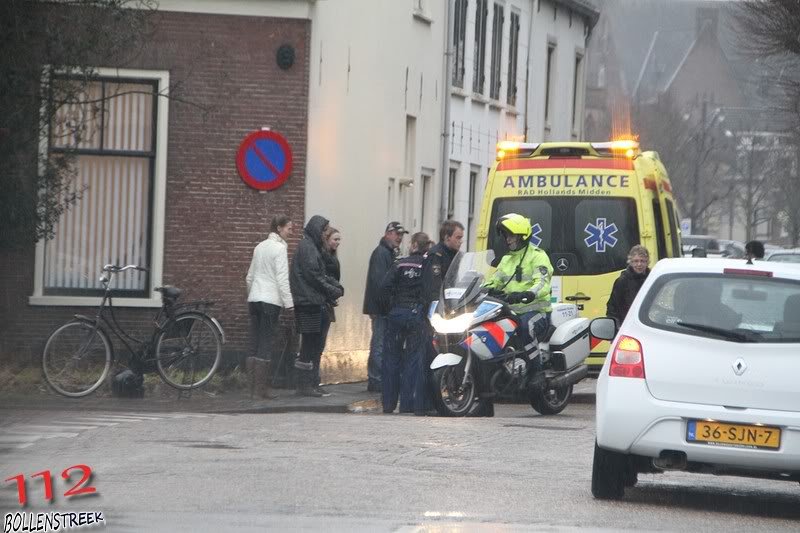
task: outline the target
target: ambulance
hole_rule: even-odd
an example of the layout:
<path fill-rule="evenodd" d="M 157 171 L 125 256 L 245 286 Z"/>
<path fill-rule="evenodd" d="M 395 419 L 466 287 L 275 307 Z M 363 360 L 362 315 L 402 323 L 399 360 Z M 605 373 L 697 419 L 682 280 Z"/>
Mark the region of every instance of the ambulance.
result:
<path fill-rule="evenodd" d="M 476 244 L 477 250 L 493 249 L 497 258 L 508 251 L 504 241 L 494 230 L 497 218 L 509 213 L 518 213 L 530 218 L 533 229 L 530 241 L 548 253 L 553 266 L 552 301 L 576 303 L 581 316 L 592 318 L 605 315 L 607 302 L 614 282 L 627 266 L 627 255 L 632 245 L 641 244 L 650 251 L 650 268 L 662 257 L 681 257 L 680 227 L 668 174 L 657 153 L 653 151 L 640 151 L 639 143 L 633 139 L 605 142 L 548 142 L 539 144 L 504 141 L 497 144 L 497 158 L 490 170 L 482 204 Z M 599 371 L 608 350 L 608 342 L 592 341 L 592 352 L 587 361 L 591 371 Z"/>

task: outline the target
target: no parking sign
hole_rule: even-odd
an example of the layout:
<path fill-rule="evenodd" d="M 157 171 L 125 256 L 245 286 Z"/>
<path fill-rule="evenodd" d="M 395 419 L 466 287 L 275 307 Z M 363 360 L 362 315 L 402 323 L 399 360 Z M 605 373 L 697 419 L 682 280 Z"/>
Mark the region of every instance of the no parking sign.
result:
<path fill-rule="evenodd" d="M 249 134 L 242 142 L 237 153 L 237 168 L 242 180 L 251 187 L 260 190 L 273 190 L 283 185 L 290 175 L 292 168 L 292 153 L 288 143 L 284 137 L 276 132 L 268 130 L 261 130 Z"/>

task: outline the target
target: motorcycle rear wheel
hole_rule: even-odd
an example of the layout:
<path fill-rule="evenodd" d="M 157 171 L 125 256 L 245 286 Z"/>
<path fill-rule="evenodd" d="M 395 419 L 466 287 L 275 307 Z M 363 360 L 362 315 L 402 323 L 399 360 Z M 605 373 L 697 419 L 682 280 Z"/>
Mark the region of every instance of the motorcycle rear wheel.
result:
<path fill-rule="evenodd" d="M 554 415 L 559 413 L 565 409 L 571 399 L 573 391 L 573 385 L 556 389 L 546 389 L 531 393 L 530 399 L 530 403 L 534 410 L 543 415 Z"/>
<path fill-rule="evenodd" d="M 441 416 L 452 417 L 462 417 L 468 414 L 476 400 L 475 381 L 471 371 L 463 387 L 464 365 L 458 365 L 439 368 L 434 371 L 434 381 L 435 385 L 434 402 L 437 410 Z"/>

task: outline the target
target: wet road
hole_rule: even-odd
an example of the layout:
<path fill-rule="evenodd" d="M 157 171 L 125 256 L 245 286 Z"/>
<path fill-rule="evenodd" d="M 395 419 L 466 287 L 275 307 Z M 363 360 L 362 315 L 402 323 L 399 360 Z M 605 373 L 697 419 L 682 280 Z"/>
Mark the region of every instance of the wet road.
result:
<path fill-rule="evenodd" d="M 614 531 L 623 530 L 784 531 L 800 529 L 800 486 L 793 483 L 682 474 L 640 475 L 640 485 L 628 491 L 625 502 L 596 502 L 589 493 L 594 427 L 593 405 L 573 405 L 556 417 L 541 417 L 524 405 L 499 406 L 494 419 L 450 419 L 371 414 L 200 415 L 160 413 L 4 412 L 0 426 L 2 479 L 49 469 L 53 472 L 54 504 L 46 505 L 41 479 L 27 481 L 28 512 L 87 510 L 104 512 L 107 531 L 261 531 L 265 530 L 430 531 Z M 70 485 L 61 479 L 62 470 L 78 463 L 90 467 L 95 495 L 63 497 Z M 13 480 L 0 490 L 0 510 L 20 511 Z"/>

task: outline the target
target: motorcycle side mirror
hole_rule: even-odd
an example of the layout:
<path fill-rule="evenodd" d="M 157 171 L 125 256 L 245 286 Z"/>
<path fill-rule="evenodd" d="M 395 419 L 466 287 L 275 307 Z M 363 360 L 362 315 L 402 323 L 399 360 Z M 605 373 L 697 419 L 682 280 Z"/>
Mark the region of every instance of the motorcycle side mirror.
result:
<path fill-rule="evenodd" d="M 590 324 L 590 333 L 592 337 L 603 340 L 613 340 L 616 335 L 617 327 L 615 319 L 610 317 L 600 317 L 592 320 Z"/>

